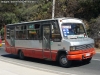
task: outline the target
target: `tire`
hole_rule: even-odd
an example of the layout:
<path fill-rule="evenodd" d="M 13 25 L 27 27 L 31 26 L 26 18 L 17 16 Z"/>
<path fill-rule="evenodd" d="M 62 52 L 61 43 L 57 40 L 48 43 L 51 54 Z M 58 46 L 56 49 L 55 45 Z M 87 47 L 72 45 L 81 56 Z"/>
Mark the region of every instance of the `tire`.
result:
<path fill-rule="evenodd" d="M 67 67 L 67 68 L 71 66 L 71 61 L 67 59 L 65 54 L 61 54 L 60 56 L 59 54 L 58 61 L 60 66 L 63 67 Z"/>
<path fill-rule="evenodd" d="M 90 63 L 92 58 L 88 58 L 88 59 L 83 60 L 83 63 Z"/>
<path fill-rule="evenodd" d="M 88 58 L 86 61 L 90 63 L 92 58 Z"/>
<path fill-rule="evenodd" d="M 25 58 L 23 52 L 21 51 L 19 51 L 18 55 L 20 59 L 24 60 L 23 59 Z"/>

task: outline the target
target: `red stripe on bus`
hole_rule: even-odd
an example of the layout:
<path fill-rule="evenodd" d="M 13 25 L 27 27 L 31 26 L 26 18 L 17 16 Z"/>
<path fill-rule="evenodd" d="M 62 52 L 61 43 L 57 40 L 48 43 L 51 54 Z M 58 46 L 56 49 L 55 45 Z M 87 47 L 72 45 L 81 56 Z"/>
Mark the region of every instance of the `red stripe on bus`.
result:
<path fill-rule="evenodd" d="M 27 56 L 27 57 L 40 58 L 40 59 L 43 59 L 43 58 L 51 58 L 51 60 L 55 61 L 56 60 L 57 50 L 51 50 L 51 54 L 50 54 L 50 51 L 46 50 L 43 52 L 43 50 L 42 49 L 38 49 L 38 48 L 24 48 L 24 47 L 16 47 L 14 48 L 14 47 L 10 47 L 8 46 L 6 47 L 6 52 L 8 52 L 8 53 L 12 53 L 12 54 L 18 54 L 18 51 L 21 50 L 24 53 L 24 56 Z M 51 56 L 50 56 L 51 55 Z"/>

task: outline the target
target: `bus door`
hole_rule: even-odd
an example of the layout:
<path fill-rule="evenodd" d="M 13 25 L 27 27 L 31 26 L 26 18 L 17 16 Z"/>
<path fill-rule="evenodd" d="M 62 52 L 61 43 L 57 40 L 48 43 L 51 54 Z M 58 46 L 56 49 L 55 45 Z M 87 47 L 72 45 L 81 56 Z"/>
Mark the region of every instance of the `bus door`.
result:
<path fill-rule="evenodd" d="M 51 59 L 51 50 L 50 41 L 51 29 L 51 25 L 49 24 L 45 24 L 43 25 L 42 26 L 42 42 L 43 54 L 43 58 Z"/>
<path fill-rule="evenodd" d="M 11 27 L 10 28 L 10 39 L 11 49 L 11 53 L 14 54 L 15 54 L 15 27 L 13 26 Z"/>

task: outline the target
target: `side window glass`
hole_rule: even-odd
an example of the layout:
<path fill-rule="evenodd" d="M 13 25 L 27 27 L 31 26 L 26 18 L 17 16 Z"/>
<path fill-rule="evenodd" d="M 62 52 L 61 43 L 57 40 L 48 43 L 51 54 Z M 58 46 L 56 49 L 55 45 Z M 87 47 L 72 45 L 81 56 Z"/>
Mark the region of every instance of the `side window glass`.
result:
<path fill-rule="evenodd" d="M 16 39 L 26 39 L 27 38 L 26 25 L 20 25 L 16 26 L 16 30 L 15 28 L 16 32 Z"/>
<path fill-rule="evenodd" d="M 52 21 L 52 40 L 55 42 L 60 42 L 61 40 L 61 36 L 59 26 L 57 21 Z"/>
<path fill-rule="evenodd" d="M 10 30 L 9 26 L 5 27 L 7 28 L 6 33 L 6 38 L 9 39 L 10 39 Z"/>
<path fill-rule="evenodd" d="M 39 38 L 39 32 L 40 24 L 39 23 L 35 23 L 33 24 L 29 24 L 28 27 L 27 31 L 28 33 L 28 39 L 38 40 Z"/>

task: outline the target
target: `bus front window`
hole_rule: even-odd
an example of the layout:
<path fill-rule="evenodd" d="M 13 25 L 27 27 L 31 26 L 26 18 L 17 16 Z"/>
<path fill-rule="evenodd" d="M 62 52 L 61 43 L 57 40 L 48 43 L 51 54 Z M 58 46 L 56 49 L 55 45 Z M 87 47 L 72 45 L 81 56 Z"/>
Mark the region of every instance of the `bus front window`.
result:
<path fill-rule="evenodd" d="M 64 38 L 65 37 L 72 38 L 85 37 L 86 34 L 83 24 L 75 23 L 63 23 L 62 26 L 62 30 Z"/>

